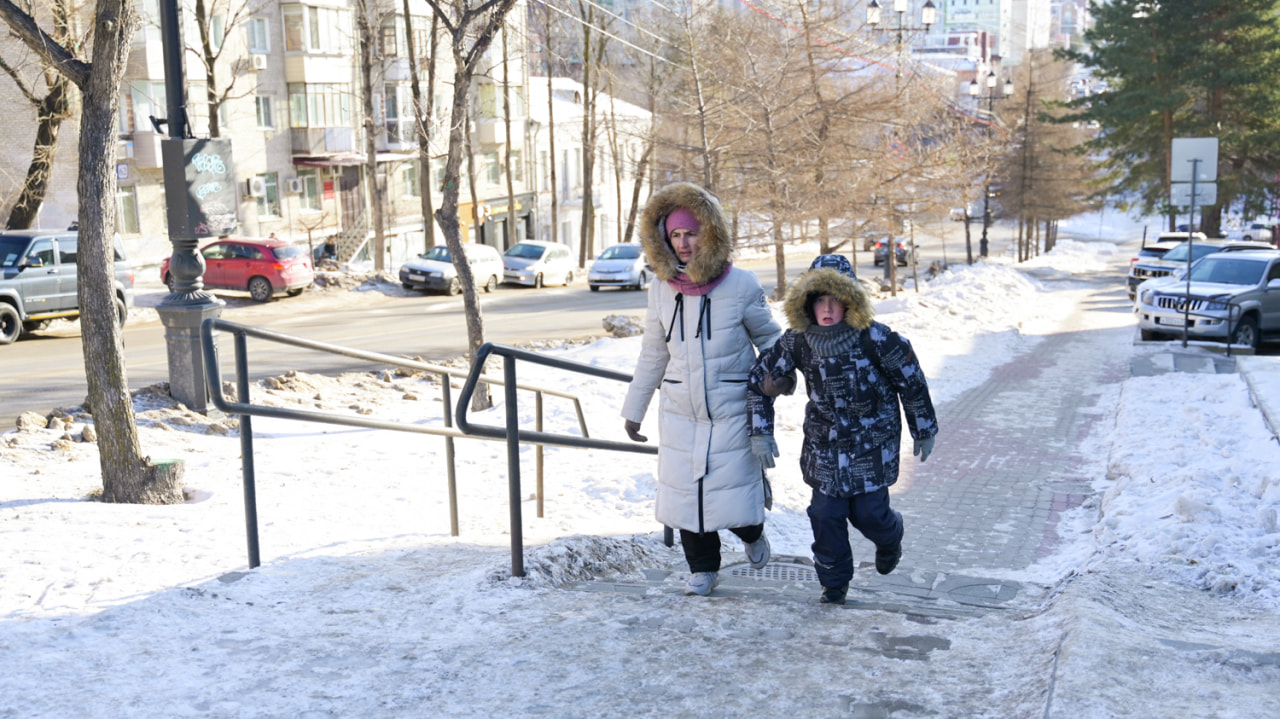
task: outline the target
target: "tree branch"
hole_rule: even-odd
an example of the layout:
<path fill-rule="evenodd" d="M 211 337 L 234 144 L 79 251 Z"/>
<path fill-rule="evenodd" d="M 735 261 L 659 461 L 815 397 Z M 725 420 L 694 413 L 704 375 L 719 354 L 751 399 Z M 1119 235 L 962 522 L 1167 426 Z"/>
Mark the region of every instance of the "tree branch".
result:
<path fill-rule="evenodd" d="M 84 89 L 88 83 L 90 74 L 90 64 L 77 59 L 69 50 L 57 42 L 40 28 L 32 16 L 22 10 L 10 0 L 0 0 L 0 15 L 9 25 L 11 30 L 26 45 L 80 88 Z"/>

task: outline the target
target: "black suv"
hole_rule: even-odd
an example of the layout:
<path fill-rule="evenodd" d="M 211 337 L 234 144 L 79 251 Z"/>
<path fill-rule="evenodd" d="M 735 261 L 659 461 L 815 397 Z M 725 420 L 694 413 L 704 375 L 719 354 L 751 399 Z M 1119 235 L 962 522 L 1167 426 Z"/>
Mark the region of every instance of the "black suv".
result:
<path fill-rule="evenodd" d="M 42 329 L 53 319 L 79 316 L 77 270 L 78 234 L 74 231 L 14 230 L 0 232 L 0 345 L 13 343 L 23 331 L 32 332 Z M 115 304 L 120 324 L 124 324 L 129 309 L 134 303 L 134 273 L 126 258 L 118 238 L 115 243 Z"/>

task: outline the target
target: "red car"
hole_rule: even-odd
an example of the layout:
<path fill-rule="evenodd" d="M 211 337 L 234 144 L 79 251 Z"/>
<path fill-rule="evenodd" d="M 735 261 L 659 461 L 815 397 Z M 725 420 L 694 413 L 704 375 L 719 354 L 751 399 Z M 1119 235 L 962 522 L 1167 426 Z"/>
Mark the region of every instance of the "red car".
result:
<path fill-rule="evenodd" d="M 255 301 L 264 302 L 280 291 L 294 297 L 312 284 L 315 276 L 311 260 L 305 247 L 277 239 L 247 238 L 224 238 L 210 243 L 200 250 L 206 264 L 203 282 L 204 288 L 246 290 Z M 169 272 L 169 257 L 161 265 L 162 279 L 172 293 L 176 282 Z"/>

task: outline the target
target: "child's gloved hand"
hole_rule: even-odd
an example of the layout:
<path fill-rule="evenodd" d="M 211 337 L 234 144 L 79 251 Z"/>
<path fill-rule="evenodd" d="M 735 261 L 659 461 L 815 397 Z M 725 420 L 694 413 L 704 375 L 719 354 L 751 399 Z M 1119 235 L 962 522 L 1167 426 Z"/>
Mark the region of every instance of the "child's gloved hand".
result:
<path fill-rule="evenodd" d="M 775 465 L 774 458 L 779 457 L 779 451 L 776 443 L 772 435 L 754 435 L 749 437 L 751 452 L 761 463 L 766 468 L 773 468 Z"/>
<path fill-rule="evenodd" d="M 762 394 L 768 397 L 775 398 L 779 396 L 792 394 L 795 390 L 796 382 L 795 373 L 791 372 L 775 379 L 772 375 L 766 374 L 761 385 L 760 390 Z"/>
<path fill-rule="evenodd" d="M 642 424 L 630 420 L 626 420 L 624 426 L 626 433 L 631 440 L 637 442 L 647 442 L 647 437 L 638 433 Z"/>
<path fill-rule="evenodd" d="M 919 456 L 922 463 L 926 461 L 933 449 L 935 441 L 935 436 L 923 439 L 914 440 L 913 456 Z"/>

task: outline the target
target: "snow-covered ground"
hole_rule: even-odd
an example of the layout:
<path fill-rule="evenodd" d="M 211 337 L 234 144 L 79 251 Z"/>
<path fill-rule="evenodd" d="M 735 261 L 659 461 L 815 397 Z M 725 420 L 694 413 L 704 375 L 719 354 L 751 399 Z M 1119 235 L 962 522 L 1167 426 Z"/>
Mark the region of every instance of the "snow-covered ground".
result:
<path fill-rule="evenodd" d="M 1115 393 L 1114 419 L 1086 441 L 1108 455 L 1093 484 L 1100 497 L 1064 520 L 1059 552 L 1024 574 L 1055 588 L 1033 611 L 935 623 L 888 612 L 832 611 L 810 604 L 656 594 L 633 596 L 571 591 L 568 581 L 681 564 L 678 550 L 663 547 L 651 514 L 655 487 L 651 456 L 547 449 L 544 519 L 534 516 L 532 448 L 522 454 L 527 579 L 510 579 L 506 457 L 500 443 L 456 440 L 459 535 L 452 538 L 441 437 L 254 418 L 262 567 L 247 570 L 239 444 L 233 419 L 211 421 L 146 391 L 136 400 L 143 450 L 154 459 L 182 458 L 189 501 L 178 506 L 120 506 L 91 501 L 100 484 L 95 444 L 77 441 L 88 417 L 73 413 L 65 427 L 5 432 L 0 442 L 0 717 L 77 717 L 688 716 L 1045 717 L 1270 717 L 1280 688 L 1280 526 L 1280 447 L 1239 374 L 1169 373 L 1125 380 Z M 1074 296 L 1036 277 L 1113 271 L 1125 261 L 1113 241 L 1135 237 L 1126 218 L 1107 215 L 1065 224 L 1057 250 L 1020 266 L 1002 258 L 945 273 L 921 289 L 879 302 L 878 317 L 910 338 L 926 367 L 935 403 L 954 398 L 1048 331 L 1074 306 Z M 253 400 L 432 426 L 442 425 L 439 385 L 422 374 L 387 372 L 329 376 L 289 374 L 253 387 Z M 621 439 L 620 383 L 522 368 L 522 379 L 577 395 L 593 437 Z M 768 526 L 775 553 L 808 555 L 805 490 L 780 471 Z M 545 349 L 558 356 L 630 373 L 640 345 L 634 337 Z M 1280 357 L 1244 357 L 1257 396 L 1280 404 Z M 547 431 L 576 431 L 577 417 L 569 402 L 545 400 Z M 778 422 L 782 462 L 793 462 L 800 417 Z M 472 419 L 502 425 L 501 407 Z M 532 427 L 532 402 L 524 402 L 521 423 Z"/>

